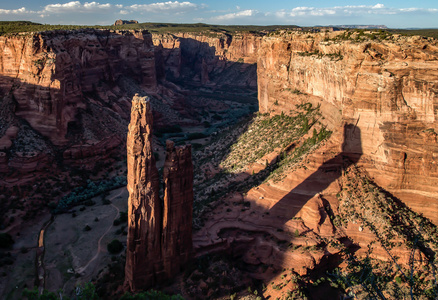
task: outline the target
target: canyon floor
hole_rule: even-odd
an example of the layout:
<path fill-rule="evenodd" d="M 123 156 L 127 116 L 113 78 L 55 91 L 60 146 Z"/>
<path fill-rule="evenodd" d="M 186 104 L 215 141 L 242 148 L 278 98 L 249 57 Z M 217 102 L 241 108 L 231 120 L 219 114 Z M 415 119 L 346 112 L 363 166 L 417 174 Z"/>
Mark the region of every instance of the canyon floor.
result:
<path fill-rule="evenodd" d="M 194 241 L 196 258 L 174 282 L 156 288 L 170 294 L 180 294 L 189 299 L 277 299 L 335 299 L 347 292 L 363 297 L 380 291 L 388 298 L 408 295 L 410 285 L 419 296 L 422 289 L 433 294 L 434 267 L 432 263 L 437 248 L 436 227 L 426 219 L 404 206 L 392 195 L 377 186 L 363 169 L 355 164 L 361 158 L 345 154 L 342 142 L 346 134 L 353 138 L 358 129 L 351 125 L 331 132 L 319 121 L 321 117 L 318 107 L 307 104 L 296 107 L 296 111 L 289 116 L 256 113 L 210 137 L 197 140 L 201 145 L 192 153 L 195 166 Z M 69 212 L 57 215 L 46 231 L 44 238 L 44 268 L 45 288 L 54 292 L 60 289 L 67 295 L 72 294 L 76 287 L 91 280 L 100 296 L 107 299 L 122 294 L 124 254 L 110 255 L 105 247 L 115 238 L 126 244 L 126 220 L 114 223 L 126 209 L 128 194 L 123 187 L 105 195 L 105 205 L 102 196 L 91 198 L 95 204 L 90 206 L 80 205 L 71 208 Z M 4 297 L 12 299 L 19 298 L 24 287 L 32 287 L 35 277 L 35 248 L 38 232 L 51 217 L 47 212 L 35 219 L 32 226 L 21 232 L 12 252 L 16 261 L 5 284 Z M 162 146 L 156 137 L 154 149 L 158 154 L 158 167 L 163 165 Z M 184 129 L 193 132 L 204 130 L 196 127 Z M 409 282 L 410 273 L 416 277 L 415 282 Z M 408 269 L 409 265 L 416 267 L 413 273 Z M 396 219 L 391 212 L 399 210 Z"/>

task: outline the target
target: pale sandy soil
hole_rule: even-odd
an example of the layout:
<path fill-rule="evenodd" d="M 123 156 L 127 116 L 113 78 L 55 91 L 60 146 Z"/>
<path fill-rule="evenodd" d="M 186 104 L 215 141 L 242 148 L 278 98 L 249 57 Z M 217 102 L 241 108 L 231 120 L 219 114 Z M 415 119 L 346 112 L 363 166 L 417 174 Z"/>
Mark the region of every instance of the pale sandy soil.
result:
<path fill-rule="evenodd" d="M 102 205 L 101 196 L 94 198 L 96 205 L 88 207 L 83 211 L 79 211 L 80 206 L 75 208 L 77 216 L 73 218 L 71 214 L 66 214 L 58 215 L 53 223 L 46 232 L 45 239 L 45 247 L 46 251 L 44 260 L 46 269 L 46 289 L 50 291 L 56 291 L 61 288 L 68 294 L 79 284 L 87 282 L 96 277 L 100 270 L 111 262 L 111 256 L 107 251 L 107 244 L 114 239 L 119 239 L 122 243 L 126 243 L 126 236 L 122 234 L 116 234 L 117 229 L 127 224 L 113 226 L 113 221 L 119 217 L 119 211 L 127 211 L 127 205 L 128 193 L 125 187 L 111 192 L 107 199 L 111 200 L 112 205 Z M 86 225 L 91 227 L 91 231 L 83 231 Z M 98 217 L 98 221 L 94 220 Z"/>

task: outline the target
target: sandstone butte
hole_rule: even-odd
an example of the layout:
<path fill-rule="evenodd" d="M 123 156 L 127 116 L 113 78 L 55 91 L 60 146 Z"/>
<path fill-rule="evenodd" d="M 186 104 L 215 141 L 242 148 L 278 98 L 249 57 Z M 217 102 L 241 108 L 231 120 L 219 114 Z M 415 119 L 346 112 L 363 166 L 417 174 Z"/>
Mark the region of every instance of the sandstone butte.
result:
<path fill-rule="evenodd" d="M 128 231 L 125 276 L 125 286 L 127 290 L 136 291 L 155 286 L 171 278 L 180 271 L 182 266 L 190 259 L 193 253 L 192 246 L 192 218 L 193 196 L 193 167 L 191 157 L 191 145 L 175 147 L 173 142 L 168 141 L 166 145 L 166 158 L 163 172 L 164 190 L 164 204 L 159 195 L 159 177 L 152 149 L 152 112 L 150 102 L 146 97 L 135 96 L 132 101 L 131 120 L 127 140 L 128 186 L 129 195 L 128 208 Z"/>

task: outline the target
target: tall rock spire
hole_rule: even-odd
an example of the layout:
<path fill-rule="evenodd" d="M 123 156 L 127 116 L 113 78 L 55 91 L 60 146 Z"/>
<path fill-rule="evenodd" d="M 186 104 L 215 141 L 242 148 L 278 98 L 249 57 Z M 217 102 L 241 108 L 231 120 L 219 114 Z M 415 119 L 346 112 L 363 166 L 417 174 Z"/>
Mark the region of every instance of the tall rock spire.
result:
<path fill-rule="evenodd" d="M 159 178 L 152 149 L 152 112 L 149 99 L 135 95 L 132 101 L 131 118 L 127 140 L 127 165 L 128 171 L 127 176 L 129 197 L 128 204 L 128 230 L 125 281 L 129 289 L 136 290 L 148 285 L 152 285 L 156 283 L 155 273 L 161 269 L 161 237 L 162 209 L 159 197 Z"/>
<path fill-rule="evenodd" d="M 172 141 L 166 141 L 166 159 L 163 172 L 164 186 L 163 230 L 162 241 L 162 251 L 164 262 L 164 270 L 168 276 L 172 276 L 172 272 L 179 269 L 190 259 L 193 250 L 192 243 L 192 222 L 193 200 L 193 166 L 191 156 L 191 145 L 176 147 Z"/>
<path fill-rule="evenodd" d="M 164 170 L 164 205 L 159 196 L 159 178 L 152 149 L 152 112 L 148 98 L 136 95 L 132 101 L 131 118 L 127 140 L 128 186 L 129 195 L 128 206 L 128 231 L 125 276 L 125 289 L 133 291 L 137 291 L 151 287 L 171 278 L 180 271 L 182 266 L 189 260 L 192 254 L 192 218 L 193 196 L 193 169 L 190 146 L 174 147 L 173 142 L 167 141 L 166 158 Z"/>

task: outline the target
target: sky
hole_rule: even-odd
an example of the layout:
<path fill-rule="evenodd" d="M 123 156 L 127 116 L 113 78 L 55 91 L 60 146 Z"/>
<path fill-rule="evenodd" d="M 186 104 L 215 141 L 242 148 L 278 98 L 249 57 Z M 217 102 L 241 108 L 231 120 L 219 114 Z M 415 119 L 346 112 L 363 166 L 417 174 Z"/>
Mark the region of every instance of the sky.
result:
<path fill-rule="evenodd" d="M 18 0 L 14 1 L 0 0 L 0 21 L 26 20 L 46 24 L 85 25 L 111 25 L 116 19 L 135 20 L 141 22 L 186 23 L 202 23 L 228 25 L 295 25 L 304 26 L 327 25 L 385 25 L 391 28 L 438 28 L 438 0 L 420 0 L 416 1 L 398 0 L 385 1 L 351 0 L 310 0 L 306 1 L 288 0 L 223 0 L 219 1 L 203 0 L 183 0 L 179 1 L 154 0 L 150 1 L 142 0 L 103 0 L 99 1 L 25 0 Z"/>

